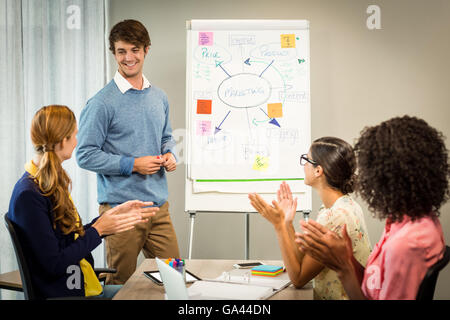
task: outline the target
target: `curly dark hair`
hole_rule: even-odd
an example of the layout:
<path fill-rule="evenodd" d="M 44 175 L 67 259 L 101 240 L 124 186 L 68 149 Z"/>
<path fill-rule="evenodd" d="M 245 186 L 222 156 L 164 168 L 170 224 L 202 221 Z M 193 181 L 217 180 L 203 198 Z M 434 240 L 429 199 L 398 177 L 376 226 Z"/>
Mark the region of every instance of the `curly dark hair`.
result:
<path fill-rule="evenodd" d="M 342 139 L 335 137 L 322 137 L 313 142 L 310 148 L 312 159 L 318 163 L 316 164 L 322 167 L 328 185 L 344 194 L 352 193 L 354 188 L 356 164 L 356 158 L 352 146 Z"/>
<path fill-rule="evenodd" d="M 369 205 L 369 209 L 380 219 L 389 218 L 393 221 L 402 221 L 405 215 L 411 217 L 413 221 L 422 217 L 432 215 L 439 216 L 439 209 L 449 198 L 448 179 L 450 175 L 448 160 L 448 154 L 442 133 L 428 125 L 424 120 L 408 116 L 393 118 L 376 126 L 364 128 L 354 147 L 357 158 L 358 175 L 357 192 Z"/>

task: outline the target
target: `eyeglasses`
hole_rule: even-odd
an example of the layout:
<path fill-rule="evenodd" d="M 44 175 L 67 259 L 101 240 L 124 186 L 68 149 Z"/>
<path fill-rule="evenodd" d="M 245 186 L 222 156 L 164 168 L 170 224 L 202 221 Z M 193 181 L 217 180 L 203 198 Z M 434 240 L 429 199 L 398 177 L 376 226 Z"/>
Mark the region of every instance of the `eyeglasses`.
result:
<path fill-rule="evenodd" d="M 300 165 L 303 166 L 308 162 L 313 165 L 318 165 L 318 163 L 317 162 L 313 160 L 308 158 L 307 154 L 302 154 L 300 157 Z"/>

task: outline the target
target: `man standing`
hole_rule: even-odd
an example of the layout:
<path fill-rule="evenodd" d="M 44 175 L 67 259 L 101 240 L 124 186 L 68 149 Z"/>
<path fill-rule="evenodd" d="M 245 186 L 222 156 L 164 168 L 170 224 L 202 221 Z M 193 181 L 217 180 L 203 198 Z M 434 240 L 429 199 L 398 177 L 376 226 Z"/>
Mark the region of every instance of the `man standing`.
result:
<path fill-rule="evenodd" d="M 160 208 L 157 214 L 149 219 L 149 223 L 117 235 L 111 235 L 106 238 L 107 261 L 109 267 L 118 269 L 116 274 L 108 274 L 106 284 L 123 284 L 132 274 L 136 268 L 138 254 L 142 249 L 146 258 L 161 257 L 159 258 L 179 257 L 179 250 L 177 240 L 168 209 L 168 189 L 165 171 L 173 171 L 177 168 L 174 153 L 175 144 L 169 119 L 169 106 L 166 94 L 161 90 L 150 84 L 143 74 L 143 64 L 151 44 L 149 35 L 146 29 L 140 22 L 133 20 L 125 20 L 116 24 L 111 30 L 109 37 L 110 49 L 114 55 L 118 68 L 113 80 L 88 101 L 86 106 L 81 112 L 78 137 L 79 142 L 76 156 L 79 166 L 97 173 L 99 212 L 101 214 L 110 208 L 132 199 L 151 201 Z"/>

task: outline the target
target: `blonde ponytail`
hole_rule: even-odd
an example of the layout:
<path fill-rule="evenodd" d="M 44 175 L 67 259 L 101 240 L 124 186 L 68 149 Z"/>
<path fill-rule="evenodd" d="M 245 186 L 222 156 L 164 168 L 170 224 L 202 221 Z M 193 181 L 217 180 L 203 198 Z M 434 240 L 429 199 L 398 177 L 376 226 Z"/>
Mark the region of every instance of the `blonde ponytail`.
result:
<path fill-rule="evenodd" d="M 75 116 L 71 110 L 66 106 L 54 105 L 41 108 L 36 114 L 33 119 L 31 129 L 31 136 L 36 152 L 42 155 L 36 175 L 33 177 L 38 185 L 43 195 L 50 198 L 53 205 L 52 213 L 53 215 L 53 228 L 59 227 L 64 234 L 75 232 L 82 236 L 84 235 L 84 230 L 80 220 L 77 224 L 77 218 L 78 214 L 74 205 L 70 198 L 71 180 L 62 166 L 61 160 L 54 151 L 55 146 L 73 133 L 76 127 L 76 121 Z"/>

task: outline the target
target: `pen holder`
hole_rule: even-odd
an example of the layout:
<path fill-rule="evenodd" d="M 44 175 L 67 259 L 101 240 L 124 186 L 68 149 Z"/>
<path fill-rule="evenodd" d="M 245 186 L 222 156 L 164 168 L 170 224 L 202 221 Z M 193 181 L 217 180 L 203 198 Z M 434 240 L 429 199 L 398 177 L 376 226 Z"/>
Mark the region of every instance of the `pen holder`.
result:
<path fill-rule="evenodd" d="M 184 264 L 180 264 L 175 267 L 176 270 L 181 273 L 184 281 L 186 284 L 186 272 Z"/>
<path fill-rule="evenodd" d="M 170 258 L 165 261 L 165 262 L 176 270 L 181 273 L 183 278 L 184 282 L 186 282 L 186 278 L 185 261 L 182 259 L 176 259 Z"/>

